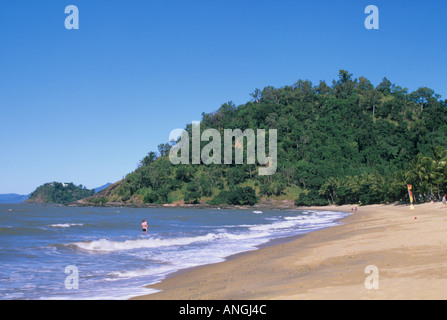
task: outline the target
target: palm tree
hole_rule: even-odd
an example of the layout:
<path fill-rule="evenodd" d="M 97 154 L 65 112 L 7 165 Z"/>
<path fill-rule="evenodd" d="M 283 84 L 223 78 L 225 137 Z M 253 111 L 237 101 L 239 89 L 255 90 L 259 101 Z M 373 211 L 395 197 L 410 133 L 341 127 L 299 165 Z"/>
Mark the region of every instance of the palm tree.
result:
<path fill-rule="evenodd" d="M 334 203 L 335 205 L 336 193 L 337 190 L 340 185 L 340 181 L 338 178 L 330 177 L 327 182 L 322 185 L 319 191 L 319 194 L 323 196 L 330 197 L 332 201 L 333 205 Z M 328 197 L 329 204 L 331 202 Z"/>
<path fill-rule="evenodd" d="M 425 196 L 426 192 L 425 188 L 427 175 L 426 174 L 427 169 L 426 168 L 427 163 L 426 158 L 420 154 L 418 154 L 415 159 L 411 162 L 407 171 L 405 174 L 405 182 L 414 186 L 416 190 L 421 193 Z"/>
<path fill-rule="evenodd" d="M 443 188 L 446 180 L 447 158 L 447 150 L 440 147 L 433 147 L 433 171 L 432 175 L 433 183 L 436 185 L 438 197 L 439 200 L 441 197 L 441 188 Z"/>
<path fill-rule="evenodd" d="M 439 199 L 441 196 L 441 192 L 445 186 L 447 175 L 447 151 L 439 147 L 435 147 L 433 150 L 433 157 L 424 156 L 420 154 L 411 162 L 407 171 L 405 174 L 405 179 L 406 183 L 416 186 L 416 188 L 425 198 L 434 197 L 433 190 L 435 186 Z"/>

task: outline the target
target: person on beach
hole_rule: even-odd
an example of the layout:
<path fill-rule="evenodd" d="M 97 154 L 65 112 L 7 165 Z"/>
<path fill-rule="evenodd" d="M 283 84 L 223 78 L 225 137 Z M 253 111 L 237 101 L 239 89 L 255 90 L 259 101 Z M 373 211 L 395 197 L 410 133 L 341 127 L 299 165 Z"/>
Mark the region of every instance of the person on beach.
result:
<path fill-rule="evenodd" d="M 143 220 L 141 225 L 142 227 L 143 234 L 144 233 L 146 233 L 148 228 L 148 224 L 147 224 L 146 220 Z"/>
<path fill-rule="evenodd" d="M 447 195 L 444 195 L 442 199 L 442 203 L 443 203 L 445 207 L 446 205 L 446 199 Z"/>

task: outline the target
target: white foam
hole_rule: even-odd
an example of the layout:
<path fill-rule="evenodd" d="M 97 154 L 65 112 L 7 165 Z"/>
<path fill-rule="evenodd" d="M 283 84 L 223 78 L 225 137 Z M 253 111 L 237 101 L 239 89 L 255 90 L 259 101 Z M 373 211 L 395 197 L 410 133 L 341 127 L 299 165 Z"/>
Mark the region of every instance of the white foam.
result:
<path fill-rule="evenodd" d="M 220 239 L 229 240 L 244 240 L 268 238 L 278 232 L 287 231 L 298 226 L 304 227 L 306 230 L 330 226 L 334 224 L 334 220 L 344 215 L 338 212 L 320 211 L 322 212 L 311 212 L 310 214 L 284 217 L 280 219 L 274 219 L 272 223 L 252 225 L 239 225 L 247 228 L 248 231 L 240 233 L 229 233 L 224 229 L 218 229 L 216 233 L 209 233 L 205 235 L 189 237 L 136 239 L 123 241 L 115 241 L 104 239 L 94 241 L 71 243 L 76 247 L 83 250 L 98 252 L 110 252 L 127 250 L 155 248 L 177 246 L 184 246 L 201 242 L 213 242 Z M 63 225 L 53 225 L 51 226 L 65 227 L 77 224 Z"/>
<path fill-rule="evenodd" d="M 267 224 L 260 224 L 248 226 L 250 230 L 255 231 L 277 232 L 278 231 L 294 228 L 298 226 L 301 226 L 314 228 L 330 226 L 334 224 L 334 220 L 343 216 L 343 214 L 338 212 L 323 211 L 321 212 L 310 212 L 304 215 L 302 214 L 295 216 L 289 216 L 285 217 L 281 220 L 275 219 L 273 223 Z"/>
<path fill-rule="evenodd" d="M 136 277 L 149 276 L 155 276 L 161 274 L 165 274 L 173 270 L 173 267 L 165 267 L 161 268 L 153 268 L 137 270 L 125 271 L 120 271 L 112 272 L 107 275 L 109 278 L 104 279 L 107 281 L 115 281 L 124 279 L 128 279 Z"/>
<path fill-rule="evenodd" d="M 111 241 L 106 239 L 102 239 L 95 241 L 87 242 L 83 242 L 71 243 L 81 249 L 90 251 L 107 252 L 117 251 L 138 249 L 145 248 L 155 248 L 171 246 L 187 245 L 196 242 L 210 241 L 211 240 L 216 239 L 216 235 L 212 233 L 203 236 L 171 238 L 163 239 L 158 238 L 142 239 L 122 241 Z"/>
<path fill-rule="evenodd" d="M 58 228 L 68 228 L 74 226 L 83 226 L 83 224 L 79 223 L 67 223 L 63 224 L 53 224 L 49 225 L 49 227 Z"/>
<path fill-rule="evenodd" d="M 224 232 L 220 233 L 211 233 L 201 236 L 190 237 L 168 238 L 164 239 L 158 238 L 141 239 L 121 241 L 113 241 L 105 239 L 95 240 L 97 241 L 79 242 L 68 244 L 83 250 L 99 252 L 109 252 L 129 250 L 140 249 L 145 249 L 165 247 L 176 246 L 183 246 L 200 242 L 212 242 L 221 239 L 238 240 L 253 239 L 267 237 L 271 235 L 270 233 L 266 232 L 261 228 L 259 230 L 253 227 L 253 231 L 262 231 L 260 232 L 249 232 L 237 234 Z"/>

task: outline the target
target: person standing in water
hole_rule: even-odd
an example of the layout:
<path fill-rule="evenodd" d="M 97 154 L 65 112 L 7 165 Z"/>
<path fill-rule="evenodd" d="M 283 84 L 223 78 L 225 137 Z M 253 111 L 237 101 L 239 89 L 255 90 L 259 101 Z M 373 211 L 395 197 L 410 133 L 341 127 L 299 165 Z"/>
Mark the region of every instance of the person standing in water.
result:
<path fill-rule="evenodd" d="M 145 234 L 146 233 L 148 228 L 148 224 L 147 224 L 146 220 L 143 220 L 141 226 L 142 226 L 142 230 Z"/>

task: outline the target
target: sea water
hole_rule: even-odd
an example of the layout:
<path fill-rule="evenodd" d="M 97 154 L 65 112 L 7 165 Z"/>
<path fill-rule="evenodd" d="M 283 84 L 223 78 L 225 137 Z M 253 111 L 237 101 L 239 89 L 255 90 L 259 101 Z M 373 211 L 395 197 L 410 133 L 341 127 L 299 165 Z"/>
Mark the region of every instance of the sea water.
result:
<path fill-rule="evenodd" d="M 0 299 L 125 299 L 135 296 L 157 292 L 144 286 L 163 280 L 170 273 L 186 268 L 223 261 L 231 255 L 256 249 L 272 240 L 297 235 L 332 226 L 348 213 L 325 211 L 274 210 L 197 209 L 193 208 L 131 208 L 75 207 L 20 204 L 16 205 L 0 205 Z M 143 233 L 140 226 L 143 219 L 148 220 L 149 228 L 147 233 Z M 77 274 L 66 271 L 67 267 L 76 268 Z M 69 284 L 76 282 L 78 287 L 67 285 L 67 278 Z"/>

